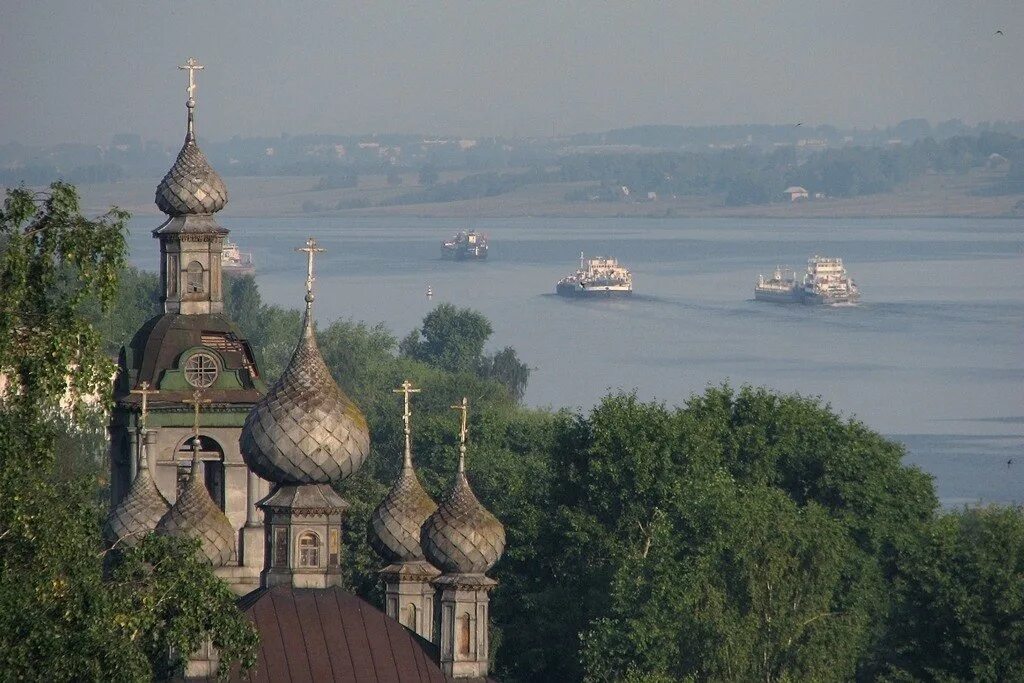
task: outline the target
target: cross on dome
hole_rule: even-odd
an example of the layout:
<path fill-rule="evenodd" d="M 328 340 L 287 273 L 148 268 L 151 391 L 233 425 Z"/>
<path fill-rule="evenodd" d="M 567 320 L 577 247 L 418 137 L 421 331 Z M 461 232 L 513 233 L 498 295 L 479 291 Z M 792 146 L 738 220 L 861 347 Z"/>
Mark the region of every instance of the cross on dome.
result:
<path fill-rule="evenodd" d="M 139 430 L 144 432 L 148 413 L 148 396 L 152 394 L 156 394 L 160 392 L 154 389 L 150 389 L 150 385 L 148 381 L 142 381 L 139 385 L 140 389 L 133 389 L 129 390 L 129 394 L 138 394 L 142 396 L 141 405 L 141 413 Z"/>
<path fill-rule="evenodd" d="M 193 449 L 197 451 L 200 441 L 200 409 L 202 405 L 212 403 L 212 399 L 203 399 L 201 390 L 197 388 L 193 391 L 192 399 L 186 399 L 181 402 L 194 406 L 194 420 L 193 431 L 194 435 L 193 444 Z"/>
<path fill-rule="evenodd" d="M 306 300 L 309 305 L 313 300 L 313 284 L 315 279 L 313 274 L 314 270 L 314 255 L 317 253 L 322 253 L 327 250 L 319 246 L 315 239 L 311 236 L 307 240 L 304 247 L 297 248 L 296 252 L 305 252 L 307 256 Z"/>
<path fill-rule="evenodd" d="M 423 390 L 414 387 L 410 381 L 406 378 L 399 389 L 394 389 L 392 393 L 399 393 L 404 394 L 404 412 L 403 416 L 405 440 L 405 456 L 404 465 L 411 468 L 411 430 L 410 421 L 411 417 L 410 400 L 411 394 L 420 392 Z"/>
<path fill-rule="evenodd" d="M 458 470 L 459 473 L 464 473 L 465 468 L 466 441 L 468 433 L 467 421 L 468 411 L 468 401 L 466 397 L 463 397 L 461 403 L 450 407 L 461 412 L 460 443 L 460 452 Z"/>
<path fill-rule="evenodd" d="M 189 106 L 194 106 L 195 101 L 194 96 L 196 87 L 195 78 L 195 71 L 206 69 L 205 66 L 200 64 L 196 58 L 190 56 L 184 65 L 179 65 L 178 70 L 188 70 L 189 84 L 187 88 Z"/>

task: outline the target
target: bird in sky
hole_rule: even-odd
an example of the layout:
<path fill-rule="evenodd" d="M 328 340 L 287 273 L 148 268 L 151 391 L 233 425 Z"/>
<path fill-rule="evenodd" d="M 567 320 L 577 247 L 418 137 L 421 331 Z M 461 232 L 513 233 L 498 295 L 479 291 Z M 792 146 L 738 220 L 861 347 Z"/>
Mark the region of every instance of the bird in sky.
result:
<path fill-rule="evenodd" d="M 799 122 L 795 124 L 794 127 L 798 127 L 803 125 L 803 122 Z"/>
<path fill-rule="evenodd" d="M 1004 32 L 1001 30 L 996 30 L 994 34 L 995 35 L 1000 35 L 1000 36 L 1004 35 Z"/>

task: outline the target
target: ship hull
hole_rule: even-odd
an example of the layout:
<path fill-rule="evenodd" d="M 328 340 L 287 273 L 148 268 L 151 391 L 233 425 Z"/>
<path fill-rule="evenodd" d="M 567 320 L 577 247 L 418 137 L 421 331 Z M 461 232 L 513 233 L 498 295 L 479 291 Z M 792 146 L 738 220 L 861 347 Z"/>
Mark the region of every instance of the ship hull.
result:
<path fill-rule="evenodd" d="M 487 249 L 456 249 L 442 248 L 442 258 L 448 260 L 464 261 L 467 260 L 487 260 Z"/>
<path fill-rule="evenodd" d="M 561 283 L 556 285 L 556 293 L 561 296 L 579 298 L 592 298 L 628 296 L 632 294 L 632 289 L 620 286 L 602 286 L 596 285 L 592 287 L 581 287 L 577 284 Z"/>
<path fill-rule="evenodd" d="M 798 290 L 781 291 L 765 290 L 755 288 L 754 295 L 755 300 L 779 303 L 800 303 L 802 300 L 802 293 Z"/>
<path fill-rule="evenodd" d="M 827 295 L 816 293 L 805 293 L 802 299 L 802 303 L 810 305 L 829 305 L 855 303 L 859 300 L 859 294 L 847 295 Z"/>
<path fill-rule="evenodd" d="M 222 265 L 221 269 L 223 274 L 231 276 L 239 276 L 251 274 L 254 274 L 256 270 L 255 266 L 251 264 L 244 264 L 242 265 Z"/>

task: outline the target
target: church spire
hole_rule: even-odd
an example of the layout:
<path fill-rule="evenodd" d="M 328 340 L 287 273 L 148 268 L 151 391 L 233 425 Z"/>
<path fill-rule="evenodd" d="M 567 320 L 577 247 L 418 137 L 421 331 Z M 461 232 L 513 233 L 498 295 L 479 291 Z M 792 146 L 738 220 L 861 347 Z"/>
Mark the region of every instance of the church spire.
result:
<path fill-rule="evenodd" d="M 188 94 L 186 102 L 186 106 L 188 110 L 187 123 L 186 143 L 195 140 L 194 127 L 194 111 L 196 106 L 195 93 L 196 88 L 195 77 L 195 71 L 205 69 L 204 65 L 199 64 L 198 60 L 191 56 L 186 62 L 186 64 L 177 66 L 179 70 L 188 70 L 189 85 L 186 90 Z"/>
<path fill-rule="evenodd" d="M 240 438 L 240 449 L 249 469 L 275 485 L 271 494 L 256 504 L 263 511 L 267 537 L 262 586 L 325 587 L 342 583 L 341 523 L 349 504 L 330 486 L 350 476 L 362 464 L 369 452 L 369 430 L 362 412 L 337 385 L 325 363 L 316 342 L 312 312 L 314 255 L 324 251 L 311 236 L 299 251 L 307 254 L 306 311 L 302 334 L 287 367 L 278 380 L 247 416 Z"/>
<path fill-rule="evenodd" d="M 197 144 L 195 131 L 196 87 L 196 72 L 205 68 L 194 58 L 189 58 L 179 69 L 188 71 L 187 128 L 184 143 L 174 163 L 156 189 L 155 201 L 159 209 L 170 217 L 152 234 L 160 240 L 161 262 L 162 299 L 165 313 L 206 314 L 223 312 L 223 303 L 221 263 L 224 238 L 229 232 L 217 223 L 213 215 L 224 208 L 228 200 L 228 193 L 223 181 L 209 163 Z"/>
<path fill-rule="evenodd" d="M 379 572 L 385 583 L 385 610 L 388 615 L 428 640 L 434 640 L 434 591 L 430 583 L 440 572 L 425 560 L 420 543 L 420 530 L 422 523 L 436 510 L 437 505 L 424 489 L 413 468 L 411 446 L 411 395 L 420 392 L 407 378 L 394 393 L 403 394 L 404 404 L 403 418 L 405 442 L 402 468 L 396 481 L 384 499 L 371 514 L 368 530 L 368 540 L 376 552 L 390 564 Z"/>

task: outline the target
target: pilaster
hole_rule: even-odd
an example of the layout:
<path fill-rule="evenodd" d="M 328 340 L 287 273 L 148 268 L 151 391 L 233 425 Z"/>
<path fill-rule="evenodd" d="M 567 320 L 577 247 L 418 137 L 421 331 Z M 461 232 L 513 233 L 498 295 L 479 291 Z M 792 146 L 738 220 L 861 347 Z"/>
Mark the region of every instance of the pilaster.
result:
<path fill-rule="evenodd" d="M 498 582 L 481 574 L 444 574 L 432 582 L 439 592 L 439 606 L 436 624 L 439 635 L 440 664 L 443 674 L 453 678 L 482 678 L 487 676 L 489 668 L 489 595 Z"/>
<path fill-rule="evenodd" d="M 431 583 L 440 575 L 440 571 L 424 560 L 391 564 L 379 572 L 385 583 L 385 611 L 387 615 L 427 640 L 436 643 L 435 614 L 435 590 Z"/>

